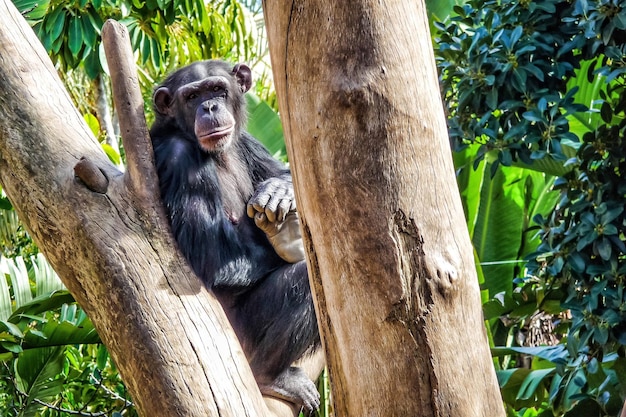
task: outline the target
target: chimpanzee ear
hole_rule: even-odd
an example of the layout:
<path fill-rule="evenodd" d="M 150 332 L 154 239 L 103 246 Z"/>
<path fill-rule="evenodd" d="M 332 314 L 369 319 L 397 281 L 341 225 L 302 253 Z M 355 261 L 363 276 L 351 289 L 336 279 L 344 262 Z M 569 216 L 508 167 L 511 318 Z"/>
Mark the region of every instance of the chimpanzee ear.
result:
<path fill-rule="evenodd" d="M 167 87 L 160 87 L 154 92 L 153 97 L 153 101 L 156 111 L 161 114 L 165 115 L 169 114 L 170 107 L 172 103 L 172 95 Z"/>
<path fill-rule="evenodd" d="M 232 72 L 236 77 L 241 88 L 241 91 L 245 93 L 245 92 L 249 90 L 251 86 L 251 69 L 247 65 L 243 64 L 236 64 L 233 69 Z"/>

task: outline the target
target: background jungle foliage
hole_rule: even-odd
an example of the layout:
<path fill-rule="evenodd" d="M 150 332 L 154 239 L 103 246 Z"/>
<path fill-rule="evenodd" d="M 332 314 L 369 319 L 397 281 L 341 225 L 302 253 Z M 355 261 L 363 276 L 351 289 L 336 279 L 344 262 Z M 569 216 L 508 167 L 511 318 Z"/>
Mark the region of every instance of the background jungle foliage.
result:
<path fill-rule="evenodd" d="M 509 416 L 617 416 L 626 393 L 625 213 L 626 181 L 622 180 L 626 156 L 623 141 L 626 103 L 625 78 L 626 2 L 617 0 L 435 1 L 427 1 L 459 184 L 483 292 L 484 309 L 503 398 Z M 278 157 L 286 158 L 273 87 L 259 1 L 150 0 L 146 1 L 90 0 L 63 1 L 13 0 L 48 50 L 81 113 L 113 162 L 123 169 L 124 152 L 120 145 L 100 37 L 101 24 L 110 17 L 122 21 L 128 26 L 147 104 L 154 84 L 172 69 L 194 60 L 218 57 L 251 64 L 258 82 L 249 97 L 249 130 Z M 87 317 L 74 302 L 20 224 L 6 197 L 0 198 L 0 238 L 2 245 L 0 288 L 0 416 L 135 416 L 136 412 L 115 367 Z M 319 415 L 332 415 L 327 401 Z M 326 394 L 327 386 L 323 379 L 319 387 Z"/>
<path fill-rule="evenodd" d="M 614 0 L 469 1 L 454 8 L 453 17 L 438 25 L 435 43 L 443 93 L 449 115 L 449 131 L 459 171 L 459 182 L 477 255 L 482 265 L 486 303 L 484 309 L 492 335 L 500 385 L 509 415 L 530 416 L 616 416 L 626 393 L 626 300 L 624 292 L 626 273 L 626 216 L 623 209 L 626 203 L 626 151 L 624 139 L 626 100 L 625 79 L 626 2 Z"/>

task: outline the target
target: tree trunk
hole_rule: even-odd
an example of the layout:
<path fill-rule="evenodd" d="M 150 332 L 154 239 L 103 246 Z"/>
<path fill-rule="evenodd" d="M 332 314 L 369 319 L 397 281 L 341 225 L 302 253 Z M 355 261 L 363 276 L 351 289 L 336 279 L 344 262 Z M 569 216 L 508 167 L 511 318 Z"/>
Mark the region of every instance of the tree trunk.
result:
<path fill-rule="evenodd" d="M 110 163 L 71 102 L 42 46 L 29 26 L 8 0 L 0 0 L 0 145 L 0 182 L 32 236 L 74 296 L 90 317 L 116 363 L 141 415 L 153 417 L 194 416 L 266 416 L 266 409 L 242 351 L 218 302 L 204 287 L 175 248 L 160 202 L 152 153 L 127 34 L 109 26 L 113 38 L 121 36 L 124 43 L 111 49 L 119 55 L 110 64 L 113 76 L 126 82 L 132 90 L 116 94 L 128 165 L 127 174 L 122 174 Z"/>
<path fill-rule="evenodd" d="M 263 1 L 273 70 L 307 248 L 310 273 L 326 353 L 336 416 L 504 416 L 503 409 L 486 338 L 473 255 L 455 179 L 425 9 L 423 1 L 327 0 L 288 2 Z"/>

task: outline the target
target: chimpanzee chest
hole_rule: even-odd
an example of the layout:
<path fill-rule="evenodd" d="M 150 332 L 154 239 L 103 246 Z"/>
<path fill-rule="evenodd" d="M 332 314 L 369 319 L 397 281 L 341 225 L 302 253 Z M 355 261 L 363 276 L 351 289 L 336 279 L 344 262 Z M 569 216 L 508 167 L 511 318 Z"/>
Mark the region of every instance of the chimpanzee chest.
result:
<path fill-rule="evenodd" d="M 225 212 L 233 224 L 238 224 L 241 220 L 243 216 L 246 216 L 246 206 L 254 191 L 253 185 L 249 177 L 244 177 L 237 175 L 242 170 L 224 170 L 220 169 L 218 172 L 222 202 Z"/>

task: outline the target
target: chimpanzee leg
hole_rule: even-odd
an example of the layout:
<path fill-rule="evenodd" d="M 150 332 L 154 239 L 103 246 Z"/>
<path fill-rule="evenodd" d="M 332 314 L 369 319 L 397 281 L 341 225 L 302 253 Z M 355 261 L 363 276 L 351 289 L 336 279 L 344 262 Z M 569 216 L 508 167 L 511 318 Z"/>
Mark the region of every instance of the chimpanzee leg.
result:
<path fill-rule="evenodd" d="M 235 308 L 234 326 L 259 386 L 264 393 L 289 400 L 302 400 L 308 406 L 312 395 L 318 395 L 313 384 L 300 368 L 290 366 L 297 360 L 319 348 L 320 341 L 306 267 L 303 261 L 296 264 L 290 264 L 271 274 L 237 301 Z"/>

